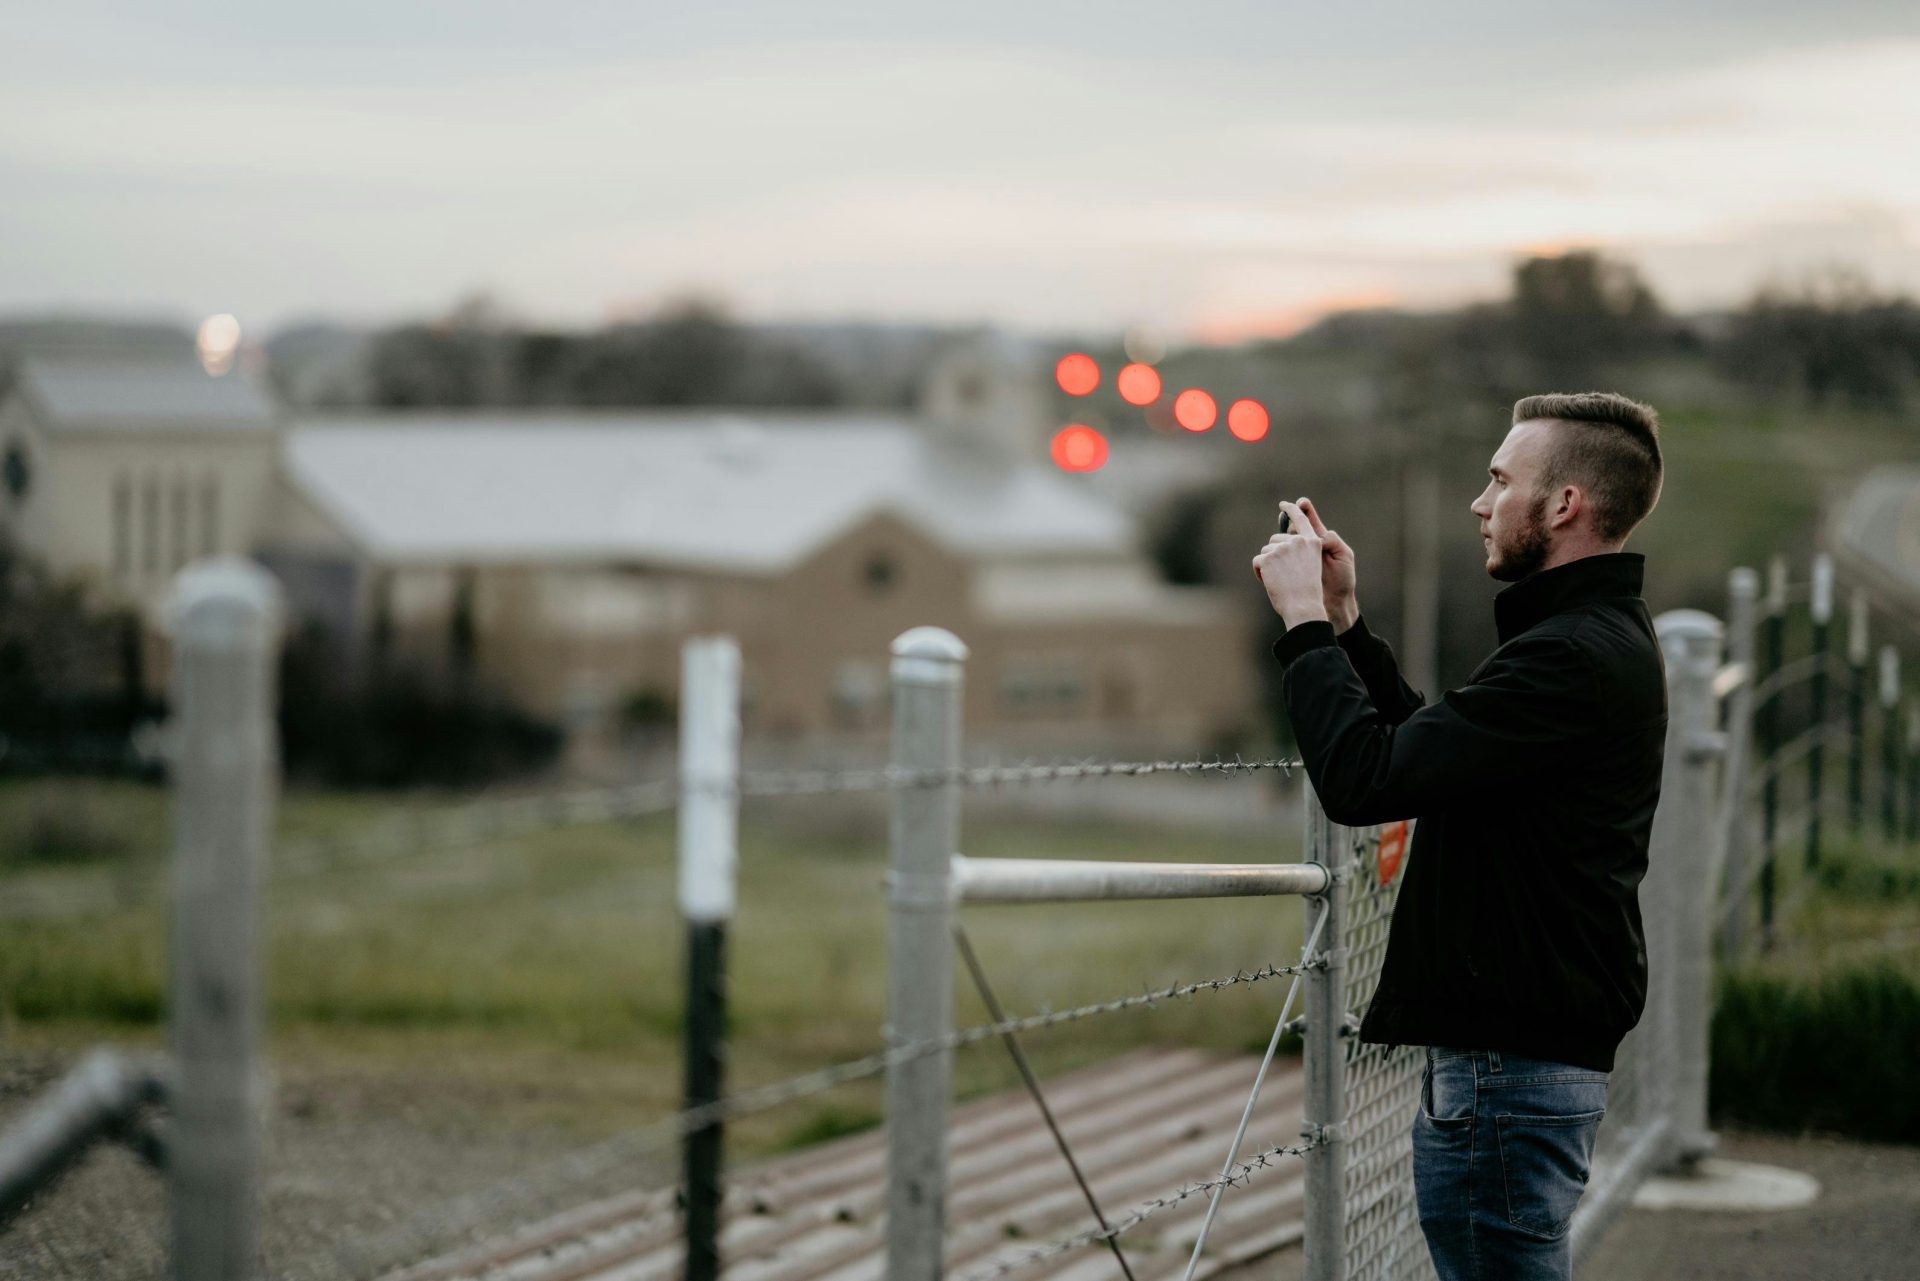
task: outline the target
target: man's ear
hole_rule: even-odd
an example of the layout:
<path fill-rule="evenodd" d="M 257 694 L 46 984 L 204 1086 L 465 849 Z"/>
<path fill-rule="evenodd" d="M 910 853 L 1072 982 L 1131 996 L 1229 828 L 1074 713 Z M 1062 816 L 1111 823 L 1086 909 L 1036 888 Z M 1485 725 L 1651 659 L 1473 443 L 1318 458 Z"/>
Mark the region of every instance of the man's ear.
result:
<path fill-rule="evenodd" d="M 1575 522 L 1586 506 L 1584 493 L 1578 486 L 1567 485 L 1561 488 L 1555 510 L 1549 517 L 1549 527 L 1554 528 L 1569 526 Z"/>

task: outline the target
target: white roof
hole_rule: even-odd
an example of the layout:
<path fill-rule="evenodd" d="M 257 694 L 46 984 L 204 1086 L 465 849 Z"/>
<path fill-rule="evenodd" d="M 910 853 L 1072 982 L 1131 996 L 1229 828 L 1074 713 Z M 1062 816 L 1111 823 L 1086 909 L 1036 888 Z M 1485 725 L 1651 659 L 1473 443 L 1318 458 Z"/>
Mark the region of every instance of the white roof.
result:
<path fill-rule="evenodd" d="M 399 562 L 613 560 L 754 573 L 780 572 L 876 511 L 894 511 L 955 552 L 978 556 L 1132 553 L 1132 522 L 1111 503 L 1041 463 L 992 468 L 941 446 L 910 420 L 882 416 L 628 412 L 608 414 L 526 411 L 469 415 L 395 414 L 303 420 L 286 434 L 285 467 L 299 491 L 375 558 Z"/>
<path fill-rule="evenodd" d="M 192 360 L 39 356 L 22 358 L 15 365 L 16 381 L 44 426 L 119 429 L 183 428 L 224 430 L 270 430 L 273 425 L 273 406 L 257 387 L 237 371 L 215 378 Z"/>

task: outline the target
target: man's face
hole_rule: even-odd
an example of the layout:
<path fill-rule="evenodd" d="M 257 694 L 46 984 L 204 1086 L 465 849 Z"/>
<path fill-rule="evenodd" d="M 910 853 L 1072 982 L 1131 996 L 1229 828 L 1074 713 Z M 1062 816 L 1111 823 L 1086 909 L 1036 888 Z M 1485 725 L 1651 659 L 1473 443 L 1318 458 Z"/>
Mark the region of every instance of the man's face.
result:
<path fill-rule="evenodd" d="M 1553 546 L 1546 524 L 1548 495 L 1537 491 L 1552 423 L 1533 420 L 1514 425 L 1489 464 L 1489 483 L 1470 509 L 1479 522 L 1489 576 L 1509 583 L 1526 578 L 1543 566 Z"/>

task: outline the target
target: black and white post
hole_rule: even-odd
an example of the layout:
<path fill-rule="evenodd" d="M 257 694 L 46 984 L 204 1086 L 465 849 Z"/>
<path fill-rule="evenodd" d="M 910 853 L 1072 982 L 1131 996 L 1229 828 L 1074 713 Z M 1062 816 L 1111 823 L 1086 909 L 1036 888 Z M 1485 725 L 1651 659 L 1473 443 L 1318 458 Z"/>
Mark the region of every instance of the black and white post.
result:
<path fill-rule="evenodd" d="M 722 1097 L 726 1025 L 725 980 L 725 935 L 735 907 L 738 808 L 740 652 L 732 637 L 696 637 L 683 647 L 680 721 L 681 793 L 679 809 L 679 892 L 688 938 L 685 1026 L 685 1104 L 690 1110 L 710 1105 Z M 687 1281 L 711 1281 L 719 1275 L 718 1239 L 722 1189 L 722 1126 L 718 1120 L 687 1133 L 684 1146 L 683 1185 Z"/>
<path fill-rule="evenodd" d="M 172 1195 L 173 1276 L 183 1281 L 245 1281 L 258 1275 L 258 1205 L 264 1081 L 262 1062 L 262 935 L 260 909 L 278 777 L 275 665 L 282 613 L 278 586 L 251 561 L 224 558 L 192 565 L 177 578 L 167 616 L 173 642 L 175 841 L 172 912 L 170 1017 L 174 1076 L 168 1172 Z"/>
<path fill-rule="evenodd" d="M 1810 610 L 1814 667 L 1811 676 L 1811 722 L 1808 764 L 1808 816 L 1805 837 L 1805 866 L 1809 869 L 1817 868 L 1821 855 L 1822 790 L 1825 741 L 1828 732 L 1827 717 L 1828 661 L 1833 599 L 1833 564 L 1830 555 L 1823 553 L 1815 557 L 1812 566 Z"/>

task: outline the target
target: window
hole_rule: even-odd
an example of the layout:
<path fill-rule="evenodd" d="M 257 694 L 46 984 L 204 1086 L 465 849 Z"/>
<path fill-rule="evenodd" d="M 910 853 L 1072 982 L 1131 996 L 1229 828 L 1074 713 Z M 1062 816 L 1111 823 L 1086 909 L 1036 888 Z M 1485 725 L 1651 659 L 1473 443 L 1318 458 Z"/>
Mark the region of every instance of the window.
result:
<path fill-rule="evenodd" d="M 216 474 L 210 473 L 203 477 L 200 488 L 200 548 L 202 556 L 213 556 L 220 550 L 219 533 L 219 501 L 218 478 Z"/>
<path fill-rule="evenodd" d="M 160 571 L 161 527 L 162 520 L 160 482 L 156 475 L 150 474 L 145 479 L 141 493 L 141 537 L 140 562 L 143 573 L 150 577 Z"/>
<path fill-rule="evenodd" d="M 1010 658 L 1003 670 L 1000 686 L 1000 700 L 1003 711 L 1012 716 L 1060 717 L 1078 715 L 1086 707 L 1088 691 L 1084 665 L 1080 660 L 1066 657 Z"/>
<path fill-rule="evenodd" d="M 869 592 L 876 595 L 886 594 L 894 586 L 898 577 L 898 569 L 894 558 L 885 551 L 874 553 L 867 558 L 863 568 L 863 582 Z"/>
<path fill-rule="evenodd" d="M 175 573 L 184 566 L 190 555 L 188 539 L 189 529 L 189 480 L 184 476 L 176 476 L 171 490 L 170 523 L 170 549 L 169 566 Z"/>
<path fill-rule="evenodd" d="M 134 565 L 133 548 L 133 494 L 131 477 L 121 472 L 114 478 L 111 502 L 111 547 L 112 571 L 115 581 L 124 583 L 131 577 Z"/>
<path fill-rule="evenodd" d="M 830 695 L 831 709 L 835 725 L 844 729 L 861 729 L 874 727 L 880 723 L 886 705 L 887 691 L 886 677 L 879 663 L 869 659 L 849 659 L 840 663 L 835 670 Z"/>

